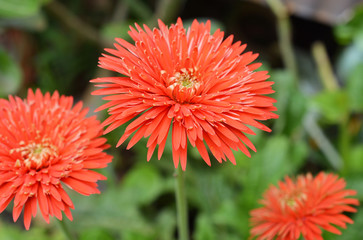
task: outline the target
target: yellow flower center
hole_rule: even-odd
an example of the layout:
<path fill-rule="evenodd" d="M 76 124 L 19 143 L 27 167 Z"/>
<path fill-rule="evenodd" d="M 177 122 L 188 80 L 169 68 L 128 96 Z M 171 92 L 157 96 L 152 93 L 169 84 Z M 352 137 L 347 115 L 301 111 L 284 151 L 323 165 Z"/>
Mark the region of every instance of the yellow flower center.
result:
<path fill-rule="evenodd" d="M 174 74 L 175 75 L 168 80 L 170 80 L 170 84 L 169 87 L 174 88 L 175 86 L 179 86 L 179 89 L 188 88 L 198 87 L 199 85 L 199 83 L 196 74 L 196 69 L 190 68 L 188 69 L 184 68 Z"/>
<path fill-rule="evenodd" d="M 295 191 L 297 192 L 293 192 L 284 197 L 282 203 L 290 207 L 293 210 L 297 207 L 298 203 L 296 202 L 300 202 L 306 199 L 306 194 L 304 192 L 300 191 Z"/>
<path fill-rule="evenodd" d="M 20 147 L 11 150 L 11 153 L 14 152 L 20 153 L 21 157 L 21 159 L 17 159 L 15 163 L 15 167 L 19 167 L 23 165 L 27 168 L 30 169 L 40 169 L 40 168 L 48 166 L 51 159 L 54 157 L 58 156 L 57 153 L 57 148 L 54 146 L 46 142 L 38 143 L 33 143 L 35 142 L 30 143 L 26 146 L 24 142 L 20 142 Z"/>
<path fill-rule="evenodd" d="M 168 89 L 172 91 L 173 98 L 178 101 L 180 102 L 184 102 L 189 100 L 190 98 L 194 96 L 197 90 L 200 86 L 199 75 L 196 68 L 188 68 L 190 69 L 182 68 L 184 69 L 180 69 L 180 71 L 176 72 L 173 76 L 169 78 L 169 84 Z"/>
<path fill-rule="evenodd" d="M 189 71 L 185 69 L 181 69 L 181 72 L 177 72 L 172 78 L 172 79 L 175 78 L 175 80 L 174 80 L 180 87 L 189 88 L 193 87 L 198 84 L 197 77 L 192 73 L 194 72 L 193 69 L 190 69 Z"/>

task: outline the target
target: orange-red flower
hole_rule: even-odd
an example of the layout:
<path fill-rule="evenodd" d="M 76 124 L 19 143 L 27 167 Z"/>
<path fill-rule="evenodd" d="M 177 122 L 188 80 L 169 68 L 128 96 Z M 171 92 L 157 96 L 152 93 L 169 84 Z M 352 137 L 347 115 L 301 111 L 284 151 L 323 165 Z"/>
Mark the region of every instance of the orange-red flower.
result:
<path fill-rule="evenodd" d="M 72 220 L 70 209 L 75 207 L 64 189 L 62 184 L 84 195 L 99 193 L 96 181 L 105 180 L 104 176 L 89 169 L 104 168 L 113 158 L 102 151 L 107 148 L 106 139 L 101 137 L 103 130 L 98 120 L 94 117 L 86 118 L 87 109 L 82 109 L 82 102 L 77 103 L 73 108 L 73 97 L 60 96 L 57 91 L 51 96 L 48 92 L 43 96 L 39 89 L 35 92 L 28 90 L 28 96 L 24 101 L 17 97 L 9 96 L 9 100 L 0 99 L 0 213 L 4 210 L 14 198 L 13 211 L 13 218 L 15 222 L 24 208 L 24 228 L 29 229 L 31 218 L 36 216 L 37 210 L 37 201 L 44 219 L 49 223 L 49 215 L 54 216 L 61 220 L 63 211 L 68 218 Z"/>
<path fill-rule="evenodd" d="M 158 159 L 162 155 L 169 132 L 171 128 L 173 159 L 176 168 L 181 161 L 181 168 L 185 171 L 187 159 L 187 139 L 193 147 L 197 147 L 206 164 L 211 165 L 205 143 L 219 162 L 228 158 L 235 165 L 235 160 L 231 149 L 240 150 L 249 155 L 248 150 L 245 145 L 255 151 L 254 147 L 245 134 L 255 134 L 247 125 L 267 131 L 271 130 L 256 120 L 264 120 L 278 117 L 272 111 L 277 110 L 273 105 L 275 100 L 264 95 L 275 92 L 271 89 L 272 82 L 264 81 L 268 78 L 267 71 L 254 71 L 262 65 L 259 63 L 249 64 L 257 58 L 257 54 L 249 52 L 242 54 L 246 47 L 239 42 L 233 44 L 233 34 L 223 41 L 224 33 L 218 29 L 214 34 L 210 33 L 211 24 L 208 20 L 206 24 L 195 21 L 186 31 L 180 18 L 177 23 L 167 27 L 159 20 L 159 29 L 150 30 L 145 24 L 142 28 L 135 23 L 136 29 L 130 27 L 129 35 L 134 39 L 135 46 L 122 39 L 116 39 L 115 49 L 106 49 L 112 56 L 104 54 L 99 61 L 100 67 L 126 75 L 122 77 L 99 78 L 91 81 L 103 88 L 92 93 L 98 95 L 109 95 L 103 98 L 109 102 L 102 106 L 97 110 L 108 109 L 110 116 L 103 124 L 108 125 L 105 134 L 132 120 L 116 146 L 120 145 L 134 133 L 127 147 L 129 149 L 143 137 L 149 137 L 147 144 L 149 161 L 158 144 Z"/>
<path fill-rule="evenodd" d="M 343 178 L 338 179 L 338 176 L 321 172 L 315 178 L 310 174 L 298 176 L 295 182 L 288 177 L 285 178 L 285 182 L 279 182 L 278 187 L 272 186 L 265 192 L 264 198 L 261 202 L 263 207 L 251 211 L 251 222 L 253 227 L 251 230 L 251 237 L 256 237 L 257 240 L 298 240 L 302 234 L 305 240 L 323 240 L 321 234 L 323 229 L 336 234 L 342 234 L 335 226 L 346 228 L 346 223 L 354 223 L 351 219 L 343 214 L 343 212 L 356 212 L 356 209 L 348 205 L 360 205 L 357 199 L 346 197 L 356 195 L 356 191 L 344 189 L 346 184 Z"/>

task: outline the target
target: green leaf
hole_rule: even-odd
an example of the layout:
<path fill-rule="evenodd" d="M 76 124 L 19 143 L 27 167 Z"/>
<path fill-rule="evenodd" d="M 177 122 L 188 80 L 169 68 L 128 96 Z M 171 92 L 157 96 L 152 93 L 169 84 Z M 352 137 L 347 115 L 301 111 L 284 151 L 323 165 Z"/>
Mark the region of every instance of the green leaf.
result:
<path fill-rule="evenodd" d="M 358 35 L 363 33 L 363 7 L 358 5 L 355 9 L 355 11 L 354 15 L 351 19 L 351 20 L 346 23 L 336 26 L 334 30 L 335 32 L 336 37 L 339 42 L 345 44 L 349 43 L 350 41 Z"/>
<path fill-rule="evenodd" d="M 302 127 L 302 121 L 305 114 L 306 108 L 307 99 L 306 98 L 301 91 L 295 89 L 291 90 L 290 89 L 290 94 L 288 106 L 286 114 L 287 121 L 286 124 L 286 132 L 290 134 L 295 131 L 294 130 Z"/>
<path fill-rule="evenodd" d="M 351 150 L 349 162 L 347 164 L 348 167 L 350 172 L 359 173 L 363 173 L 363 160 L 362 162 L 363 156 L 363 145 L 360 145 L 353 147 Z"/>
<path fill-rule="evenodd" d="M 264 146 L 259 146 L 258 150 L 251 160 L 251 165 L 244 176 L 242 176 L 244 186 L 244 192 L 241 193 L 241 198 L 248 209 L 257 206 L 256 198 L 260 198 L 263 192 L 271 184 L 275 184 L 286 175 L 295 173 L 298 168 L 300 167 L 308 152 L 308 149 L 305 143 L 301 141 L 293 142 L 287 137 L 283 135 L 280 135 L 269 138 Z"/>
<path fill-rule="evenodd" d="M 363 177 L 359 174 L 353 174 L 351 173 L 350 175 L 345 177 L 345 179 L 347 183 L 347 189 L 352 189 L 357 191 L 357 195 L 355 197 L 359 199 L 361 201 L 363 201 Z"/>
<path fill-rule="evenodd" d="M 244 192 L 241 193 L 241 197 L 244 205 L 248 208 L 254 208 L 257 204 L 256 198 L 261 197 L 263 191 L 267 188 L 269 184 L 274 183 L 281 179 L 284 175 L 288 173 L 290 169 L 288 159 L 290 159 L 289 156 L 290 141 L 286 137 L 281 135 L 269 138 L 264 146 L 260 146 L 259 150 L 253 157 L 250 161 L 251 165 L 245 175 L 242 176 L 243 182 Z"/>
<path fill-rule="evenodd" d="M 176 225 L 176 216 L 174 207 L 169 209 L 161 210 L 158 215 L 156 221 L 157 225 L 156 226 L 157 229 L 156 232 L 158 236 L 157 239 L 160 240 L 166 240 L 173 239 L 174 237 L 174 233 Z"/>
<path fill-rule="evenodd" d="M 240 215 L 241 211 L 239 210 L 237 205 L 235 201 L 232 199 L 228 199 L 220 203 L 219 208 L 217 208 L 213 214 L 213 220 L 217 225 L 222 226 L 232 226 L 237 229 L 240 227 L 241 220 L 243 220 L 248 221 L 249 215 L 244 214 Z M 243 210 L 246 211 L 246 209 Z"/>
<path fill-rule="evenodd" d="M 42 5 L 49 1 L 50 0 L 0 0 L 0 17 L 7 18 L 28 17 L 34 15 L 38 13 Z"/>
<path fill-rule="evenodd" d="M 287 160 L 290 164 L 290 172 L 292 172 L 298 170 L 303 164 L 309 152 L 309 148 L 308 147 L 307 142 L 302 140 L 303 141 L 290 142 L 290 156 Z"/>
<path fill-rule="evenodd" d="M 274 82 L 273 88 L 276 92 L 272 97 L 276 99 L 277 101 L 275 105 L 277 109 L 276 115 L 277 113 L 279 116 L 279 118 L 274 120 L 274 132 L 280 133 L 286 130 L 290 131 L 301 121 L 290 121 L 291 113 L 290 115 L 291 110 L 296 112 L 300 112 L 297 117 L 301 117 L 300 116 L 304 110 L 300 108 L 302 107 L 300 98 L 297 98 L 296 104 L 294 100 L 294 95 L 291 90 L 295 88 L 293 78 L 291 74 L 287 71 L 282 71 L 279 70 L 275 71 L 270 71 L 271 76 L 270 80 Z M 297 107 L 295 106 L 299 107 L 295 110 L 293 109 Z M 302 93 L 296 93 L 301 94 Z"/>
<path fill-rule="evenodd" d="M 337 72 L 338 77 L 344 81 L 345 82 L 349 77 L 349 76 L 354 69 L 356 69 L 357 65 L 361 64 L 363 59 L 363 48 L 362 44 L 357 43 L 359 42 L 354 41 L 353 43 L 345 48 L 339 56 L 337 62 L 336 66 Z"/>
<path fill-rule="evenodd" d="M 110 189 L 102 193 L 102 196 L 88 196 L 87 198 L 74 194 L 71 197 L 75 204 L 75 209 L 73 212 L 74 218 L 79 220 L 74 222 L 74 228 L 83 230 L 91 227 L 96 228 L 102 228 L 114 231 L 125 232 L 127 231 L 134 232 L 142 231 L 148 234 L 152 234 L 154 231 L 150 224 L 145 220 L 143 216 L 134 204 L 124 200 L 125 196 L 117 189 Z"/>
<path fill-rule="evenodd" d="M 348 98 L 346 92 L 342 90 L 338 90 L 336 91 L 323 91 L 315 96 L 312 100 L 312 105 L 318 108 L 321 112 L 323 116 L 326 120 L 330 122 L 335 123 L 342 121 L 346 116 L 348 112 Z"/>
<path fill-rule="evenodd" d="M 212 223 L 210 217 L 207 216 L 203 214 L 202 214 L 198 216 L 196 223 L 196 229 L 194 234 L 194 238 L 197 240 L 212 240 L 217 239 L 215 233 L 215 228 Z"/>
<path fill-rule="evenodd" d="M 115 239 L 111 234 L 110 232 L 104 229 L 98 228 L 90 228 L 92 229 L 87 229 L 87 230 L 82 232 L 79 239 L 82 240 L 111 240 Z"/>
<path fill-rule="evenodd" d="M 162 191 L 164 186 L 161 178 L 157 170 L 150 164 L 140 164 L 139 166 L 135 166 L 124 178 L 121 191 L 125 199 L 127 199 L 135 203 L 142 204 L 150 203 L 152 201 L 158 196 L 159 196 Z"/>
<path fill-rule="evenodd" d="M 289 158 L 290 141 L 284 136 L 275 136 L 268 139 L 266 145 L 262 151 L 264 151 L 260 155 L 258 160 L 260 161 L 260 176 L 261 180 L 269 182 L 275 182 L 283 177 L 287 172 L 287 167 L 286 162 Z"/>
<path fill-rule="evenodd" d="M 29 231 L 22 230 L 19 226 L 19 225 L 23 224 L 21 223 L 17 226 L 13 223 L 9 223 L 4 221 L 0 221 L 0 239 L 3 240 L 15 240 L 19 239 L 34 240 L 66 240 L 66 238 L 64 234 L 57 230 L 55 231 L 48 231 L 51 229 L 52 225 L 43 225 L 44 223 L 37 225 L 37 221 L 33 219 L 32 224 L 32 225 Z M 7 218 L 2 218 L 5 219 Z"/>
<path fill-rule="evenodd" d="M 5 51 L 0 48 L 0 87 L 1 85 L 0 92 L 0 96 L 5 96 L 9 94 L 14 94 L 19 88 L 21 84 L 22 80 L 22 75 L 21 70 L 17 63 L 14 61 L 12 59 Z"/>
<path fill-rule="evenodd" d="M 363 109 L 363 64 L 361 63 L 357 65 L 353 71 L 349 76 L 347 86 L 348 96 L 350 108 L 354 111 L 362 111 Z"/>

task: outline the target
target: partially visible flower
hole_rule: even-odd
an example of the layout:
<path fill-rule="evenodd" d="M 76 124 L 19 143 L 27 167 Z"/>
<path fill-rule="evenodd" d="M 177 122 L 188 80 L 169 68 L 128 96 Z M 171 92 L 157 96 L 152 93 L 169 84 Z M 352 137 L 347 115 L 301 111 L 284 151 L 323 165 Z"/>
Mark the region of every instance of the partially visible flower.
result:
<path fill-rule="evenodd" d="M 337 234 L 342 234 L 335 226 L 346 228 L 346 223 L 354 223 L 351 219 L 343 214 L 343 212 L 356 212 L 356 209 L 348 205 L 359 205 L 359 200 L 347 197 L 356 195 L 356 191 L 344 189 L 346 185 L 344 179 L 338 179 L 337 175 L 321 172 L 314 178 L 311 174 L 303 175 L 299 175 L 295 181 L 291 180 L 289 177 L 285 177 L 285 182 L 279 182 L 278 187 L 272 186 L 265 192 L 263 201 L 261 201 L 262 207 L 251 211 L 251 223 L 253 227 L 251 230 L 251 237 L 260 240 L 297 240 L 302 235 L 305 240 L 323 240 L 322 236 L 322 229 Z"/>
<path fill-rule="evenodd" d="M 169 28 L 159 21 L 159 29 L 150 30 L 145 24 L 143 29 L 135 23 L 136 29 L 130 27 L 129 35 L 134 39 L 135 46 L 122 39 L 116 39 L 115 49 L 106 49 L 112 56 L 104 54 L 99 61 L 100 67 L 123 74 L 125 77 L 114 77 L 100 78 L 90 81 L 94 83 L 102 83 L 96 86 L 104 88 L 92 93 L 98 95 L 109 95 L 103 98 L 109 102 L 102 106 L 97 110 L 108 109 L 110 116 L 102 125 L 111 125 L 105 130 L 105 134 L 132 120 L 116 146 L 120 145 L 134 133 L 126 149 L 130 148 L 144 137 L 149 137 L 147 144 L 148 150 L 147 158 L 149 161 L 158 144 L 158 158 L 160 159 L 166 143 L 169 131 L 171 129 L 173 160 L 176 168 L 181 161 L 182 170 L 186 169 L 188 140 L 193 147 L 197 147 L 206 164 L 211 165 L 205 142 L 219 163 L 228 158 L 235 165 L 235 160 L 232 150 L 240 150 L 249 156 L 249 151 L 245 145 L 255 151 L 254 147 L 245 134 L 255 134 L 248 126 L 252 126 L 267 131 L 271 130 L 256 120 L 277 118 L 273 104 L 275 100 L 264 95 L 273 93 L 271 86 L 273 82 L 264 81 L 269 77 L 266 71 L 254 71 L 262 65 L 258 63 L 250 64 L 259 56 L 250 52 L 242 54 L 246 47 L 239 42 L 233 43 L 233 34 L 223 41 L 224 33 L 218 29 L 214 34 L 210 34 L 211 26 L 210 20 L 205 24 L 195 20 L 189 29 L 184 29 L 182 22 L 179 18 L 176 24 L 172 24 Z"/>
<path fill-rule="evenodd" d="M 106 139 L 101 137 L 103 130 L 95 116 L 89 118 L 85 117 L 88 111 L 87 109 L 82 109 L 82 102 L 77 103 L 73 108 L 73 97 L 59 96 L 57 91 L 51 96 L 48 92 L 43 96 L 39 89 L 34 92 L 29 89 L 27 98 L 23 100 L 17 97 L 9 96 L 9 100 L 0 99 L 0 213 L 4 210 L 14 198 L 13 211 L 13 218 L 15 222 L 24 208 L 24 228 L 29 229 L 32 216 L 35 217 L 37 213 L 37 202 L 44 219 L 49 223 L 49 215 L 62 220 L 62 210 L 68 218 L 72 220 L 70 209 L 75 207 L 64 189 L 62 184 L 84 195 L 99 193 L 96 181 L 105 180 L 104 176 L 89 169 L 104 168 L 113 158 L 102 151 L 109 147 L 106 143 Z"/>

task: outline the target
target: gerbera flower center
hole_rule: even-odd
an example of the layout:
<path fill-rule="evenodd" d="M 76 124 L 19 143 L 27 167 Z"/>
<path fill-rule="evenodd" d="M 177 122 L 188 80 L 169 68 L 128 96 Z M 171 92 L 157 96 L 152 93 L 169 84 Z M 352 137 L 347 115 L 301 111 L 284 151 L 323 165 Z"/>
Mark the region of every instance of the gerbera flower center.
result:
<path fill-rule="evenodd" d="M 57 148 L 54 146 L 46 142 L 38 143 L 33 143 L 35 142 L 30 143 L 26 146 L 24 142 L 20 142 L 21 147 L 12 150 L 12 152 L 16 152 L 20 154 L 22 158 L 16 160 L 15 165 L 17 167 L 19 167 L 23 165 L 27 168 L 30 169 L 39 169 L 43 167 L 47 167 L 48 166 L 51 159 L 57 156 Z"/>
<path fill-rule="evenodd" d="M 288 206 L 292 209 L 294 209 L 298 206 L 298 202 L 301 202 L 305 200 L 306 199 L 306 195 L 303 191 L 299 190 L 300 191 L 295 191 L 286 195 L 283 199 L 282 203 Z"/>
<path fill-rule="evenodd" d="M 181 72 L 177 72 L 172 78 L 175 78 L 175 81 L 182 87 L 189 88 L 193 87 L 197 84 L 198 84 L 196 76 L 193 75 L 193 69 L 192 69 L 189 71 L 185 69 L 182 69 Z"/>
<path fill-rule="evenodd" d="M 187 101 L 193 96 L 194 96 L 197 90 L 200 86 L 200 82 L 198 78 L 197 69 L 195 68 L 188 68 L 190 69 L 182 68 L 184 69 L 180 69 L 180 71 L 176 72 L 173 76 L 169 78 L 169 84 L 168 89 L 172 91 L 173 98 L 179 102 L 183 102 Z"/>

